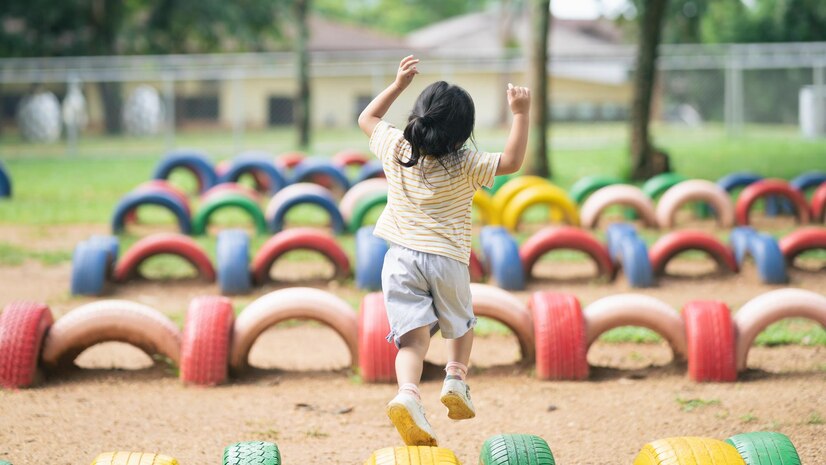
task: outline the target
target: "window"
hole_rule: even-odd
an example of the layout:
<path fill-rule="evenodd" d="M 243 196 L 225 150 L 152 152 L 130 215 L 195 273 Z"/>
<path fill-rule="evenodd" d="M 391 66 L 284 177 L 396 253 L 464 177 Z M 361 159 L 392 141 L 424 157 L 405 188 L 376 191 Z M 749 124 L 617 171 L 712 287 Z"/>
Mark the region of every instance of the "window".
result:
<path fill-rule="evenodd" d="M 180 120 L 191 121 L 191 120 L 212 121 L 218 120 L 220 106 L 218 96 L 210 96 L 200 95 L 198 96 L 186 96 L 177 98 L 175 103 L 176 115 Z"/>
<path fill-rule="evenodd" d="M 269 99 L 269 106 L 268 110 L 270 126 L 285 126 L 294 124 L 294 100 L 292 97 L 278 96 L 271 96 Z"/>

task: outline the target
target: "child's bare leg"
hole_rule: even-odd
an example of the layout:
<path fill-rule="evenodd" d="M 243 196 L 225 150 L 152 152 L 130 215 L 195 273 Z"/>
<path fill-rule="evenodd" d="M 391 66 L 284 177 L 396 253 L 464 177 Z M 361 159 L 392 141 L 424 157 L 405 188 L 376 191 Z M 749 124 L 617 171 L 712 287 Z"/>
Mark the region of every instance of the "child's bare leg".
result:
<path fill-rule="evenodd" d="M 448 362 L 446 369 L 447 374 L 462 380 L 466 377 L 468 364 L 473 342 L 474 334 L 471 328 L 461 337 L 447 340 Z"/>
<path fill-rule="evenodd" d="M 399 338 L 400 348 L 395 361 L 396 374 L 398 383 L 400 389 L 405 388 L 407 384 L 416 386 L 420 383 L 423 367 L 423 362 L 429 346 L 430 340 L 430 330 L 428 326 L 424 326 L 408 332 Z M 415 396 L 418 397 L 418 392 L 414 392 Z"/>
<path fill-rule="evenodd" d="M 449 359 L 446 368 L 447 375 L 444 382 L 441 394 L 441 401 L 448 409 L 448 417 L 455 420 L 469 419 L 475 417 L 475 410 L 471 400 L 468 386 L 464 381 L 467 374 L 467 368 L 473 340 L 473 331 L 469 330 L 462 336 L 456 339 L 447 340 L 448 355 Z"/>
<path fill-rule="evenodd" d="M 421 378 L 423 363 L 430 341 L 430 334 L 429 327 L 425 326 L 411 331 L 400 337 L 399 343 L 400 347 L 395 363 L 399 390 L 398 395 L 387 404 L 387 414 L 404 441 L 406 445 L 429 446 L 437 446 L 437 441 L 431 426 L 426 418 L 417 386 Z"/>

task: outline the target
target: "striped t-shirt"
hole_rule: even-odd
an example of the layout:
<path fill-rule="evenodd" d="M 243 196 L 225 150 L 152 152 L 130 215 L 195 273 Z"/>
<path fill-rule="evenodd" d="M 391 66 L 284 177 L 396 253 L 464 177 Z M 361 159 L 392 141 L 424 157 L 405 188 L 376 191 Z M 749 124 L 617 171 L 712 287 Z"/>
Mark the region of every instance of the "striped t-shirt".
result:
<path fill-rule="evenodd" d="M 394 243 L 414 250 L 441 255 L 468 264 L 471 246 L 471 211 L 473 194 L 483 186 L 492 187 L 501 153 L 465 151 L 454 166 L 447 166 L 447 171 L 435 158 L 424 156 L 415 166 L 407 168 L 396 162 L 397 158 L 407 162 L 411 153 L 411 145 L 404 139 L 403 132 L 384 121 L 380 121 L 375 127 L 369 142 L 371 151 L 382 161 L 388 184 L 388 202 L 375 227 L 374 235 Z"/>

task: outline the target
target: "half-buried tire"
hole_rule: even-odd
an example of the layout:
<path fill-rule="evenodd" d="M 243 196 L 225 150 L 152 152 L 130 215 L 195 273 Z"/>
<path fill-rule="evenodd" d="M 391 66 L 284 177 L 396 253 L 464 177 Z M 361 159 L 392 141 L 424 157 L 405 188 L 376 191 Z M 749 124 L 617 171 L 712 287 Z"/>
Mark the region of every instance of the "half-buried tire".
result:
<path fill-rule="evenodd" d="M 91 465 L 179 465 L 179 462 L 174 458 L 165 455 L 150 453 L 124 452 L 110 452 L 98 455 L 93 461 Z"/>
<path fill-rule="evenodd" d="M 403 446 L 399 447 L 392 447 L 376 450 L 365 463 L 365 465 L 459 465 L 460 463 L 453 452 L 449 449 L 437 447 L 425 446 Z"/>
<path fill-rule="evenodd" d="M 251 275 L 249 265 L 249 238 L 246 232 L 242 230 L 227 230 L 219 232 L 216 249 L 217 279 L 222 294 L 243 294 L 249 292 L 251 285 Z"/>
<path fill-rule="evenodd" d="M 146 237 L 135 243 L 123 256 L 116 265 L 113 278 L 117 282 L 125 282 L 138 275 L 140 265 L 146 260 L 156 255 L 167 254 L 179 256 L 193 265 L 199 272 L 202 278 L 210 282 L 215 281 L 215 272 L 208 256 L 198 243 L 186 236 L 168 233 L 162 233 Z"/>
<path fill-rule="evenodd" d="M 20 301 L 8 304 L 0 316 L 0 387 L 9 388 L 24 388 L 32 385 L 35 381 L 39 356 L 44 336 L 53 323 L 53 319 L 50 309 L 44 304 Z"/>
<path fill-rule="evenodd" d="M 570 294 L 550 292 L 535 292 L 530 298 L 528 306 L 532 313 L 536 348 L 536 371 L 538 379 L 547 380 L 580 380 L 587 379 L 589 371 L 587 359 L 587 346 L 585 322 L 578 298 Z"/>
<path fill-rule="evenodd" d="M 288 252 L 301 249 L 318 252 L 325 256 L 333 265 L 335 269 L 335 278 L 341 279 L 348 277 L 351 269 L 348 257 L 334 237 L 323 231 L 311 228 L 292 228 L 278 233 L 271 237 L 259 250 L 252 261 L 251 272 L 254 282 L 260 285 L 269 279 L 270 269 L 275 261 Z"/>
<path fill-rule="evenodd" d="M 181 348 L 180 378 L 184 383 L 209 386 L 223 383 L 227 378 L 230 340 L 234 318 L 232 305 L 228 298 L 212 296 L 204 296 L 193 299 L 187 311 L 182 335 Z"/>
<path fill-rule="evenodd" d="M 107 275 L 111 269 L 109 265 L 109 261 L 110 251 L 103 246 L 85 241 L 76 245 L 73 253 L 70 290 L 72 295 L 102 295 Z"/>
<path fill-rule="evenodd" d="M 713 439 L 694 437 L 677 437 L 657 440 L 645 445 L 635 459 L 632 465 L 745 465 L 745 463 L 733 446 L 722 441 Z"/>
<path fill-rule="evenodd" d="M 281 465 L 281 457 L 279 449 L 277 445 L 270 442 L 254 441 L 231 444 L 224 449 L 222 465 Z"/>
<path fill-rule="evenodd" d="M 356 234 L 356 268 L 355 272 L 356 284 L 359 289 L 374 291 L 381 289 L 381 276 L 384 258 L 388 250 L 388 246 L 386 241 L 373 235 L 373 226 L 367 226 L 359 229 Z"/>
<path fill-rule="evenodd" d="M 483 445 L 480 455 L 479 465 L 555 465 L 554 457 L 546 441 L 538 436 L 523 434 L 500 434 L 488 438 Z"/>
<path fill-rule="evenodd" d="M 801 461 L 794 445 L 786 435 L 776 432 L 750 432 L 729 437 L 725 442 L 734 446 L 747 465 L 800 465 Z"/>
<path fill-rule="evenodd" d="M 358 345 L 360 374 L 363 380 L 370 383 L 387 382 L 392 382 L 396 381 L 395 370 L 395 360 L 398 350 L 394 343 L 386 341 L 386 336 L 390 333 L 390 329 L 382 293 L 376 292 L 366 295 L 362 300 L 360 308 L 359 320 Z"/>
<path fill-rule="evenodd" d="M 735 351 L 735 331 L 730 311 L 727 305 L 718 301 L 690 301 L 683 309 L 683 317 L 686 329 L 688 368 L 689 377 L 694 381 L 701 382 L 731 382 L 736 381 L 737 375 Z"/>

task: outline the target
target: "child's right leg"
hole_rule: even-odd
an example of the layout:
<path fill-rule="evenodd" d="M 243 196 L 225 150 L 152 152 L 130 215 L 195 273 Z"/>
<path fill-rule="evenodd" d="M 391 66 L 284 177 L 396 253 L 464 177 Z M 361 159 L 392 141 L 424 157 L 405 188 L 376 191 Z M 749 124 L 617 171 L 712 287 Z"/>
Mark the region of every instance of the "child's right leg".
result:
<path fill-rule="evenodd" d="M 399 386 L 399 391 L 396 397 L 387 404 L 387 413 L 399 433 L 407 445 L 437 446 L 437 441 L 430 425 L 425 416 L 417 386 L 420 381 L 423 367 L 423 362 L 430 343 L 430 331 L 428 325 L 410 331 L 399 338 L 399 351 L 395 361 L 397 379 Z"/>

